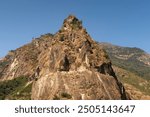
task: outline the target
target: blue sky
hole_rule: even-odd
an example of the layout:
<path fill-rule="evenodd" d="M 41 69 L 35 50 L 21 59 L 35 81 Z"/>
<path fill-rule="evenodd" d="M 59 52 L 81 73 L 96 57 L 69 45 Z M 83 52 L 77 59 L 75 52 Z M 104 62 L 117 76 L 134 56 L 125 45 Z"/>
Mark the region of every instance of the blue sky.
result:
<path fill-rule="evenodd" d="M 150 0 L 0 0 L 0 57 L 5 56 L 8 51 L 15 49 L 27 43 L 31 42 L 33 37 L 38 37 L 43 34 L 48 33 L 53 33 L 57 32 L 62 25 L 63 21 L 69 14 L 73 14 L 83 21 L 83 25 L 87 30 L 94 40 L 101 42 L 108 42 L 117 45 L 133 47 L 138 47 L 143 49 L 150 54 Z"/>

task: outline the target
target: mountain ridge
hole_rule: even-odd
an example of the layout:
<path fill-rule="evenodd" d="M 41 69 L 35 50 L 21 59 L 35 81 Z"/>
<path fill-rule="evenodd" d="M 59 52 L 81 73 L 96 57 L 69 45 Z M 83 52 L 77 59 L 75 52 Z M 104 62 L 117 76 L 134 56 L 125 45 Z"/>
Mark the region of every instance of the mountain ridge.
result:
<path fill-rule="evenodd" d="M 132 99 L 150 99 L 150 87 L 150 79 L 149 81 L 150 76 L 149 72 L 150 68 L 150 64 L 149 66 L 150 60 L 150 55 L 143 50 L 139 49 L 140 48 L 123 47 L 110 44 L 106 43 L 100 43 L 101 46 L 105 49 L 109 56 L 112 62 L 114 70 L 117 76 L 121 81 L 124 85 L 127 91 L 131 96 Z M 132 90 L 133 89 L 135 90 Z"/>
<path fill-rule="evenodd" d="M 105 43 L 101 43 L 100 45 L 104 47 L 104 48 L 107 52 L 108 53 L 110 58 L 113 62 L 116 65 L 134 72 L 136 74 L 146 79 L 149 79 L 150 77 L 148 76 L 150 76 L 149 72 L 150 68 L 150 54 L 146 53 L 144 50 L 134 47 L 133 48 L 127 47 L 123 47 L 112 45 Z M 136 66 L 136 67 L 133 66 L 137 65 Z"/>

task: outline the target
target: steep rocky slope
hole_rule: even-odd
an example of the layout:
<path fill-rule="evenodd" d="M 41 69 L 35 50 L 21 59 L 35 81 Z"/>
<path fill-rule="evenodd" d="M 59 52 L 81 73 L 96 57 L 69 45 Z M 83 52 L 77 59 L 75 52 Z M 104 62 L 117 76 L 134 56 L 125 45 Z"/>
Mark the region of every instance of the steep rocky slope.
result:
<path fill-rule="evenodd" d="M 122 84 L 117 78 L 111 66 L 111 62 L 108 57 L 105 51 L 93 40 L 82 26 L 82 23 L 75 17 L 70 15 L 67 19 L 65 19 L 62 27 L 55 35 L 49 34 L 43 35 L 39 38 L 33 39 L 32 42 L 14 51 L 9 52 L 9 53 L 4 59 L 0 61 L 0 82 L 2 83 L 7 82 L 5 88 L 13 85 L 7 81 L 13 81 L 11 80 L 22 78 L 22 79 L 26 78 L 27 80 L 25 84 L 19 89 L 18 85 L 9 91 L 14 96 L 7 95 L 3 96 L 3 99 L 12 99 L 20 96 L 19 100 L 20 99 L 25 99 L 21 97 L 25 95 L 27 91 L 31 91 L 27 88 L 32 86 L 31 99 L 93 99 L 129 99 Z M 22 82 L 16 80 L 17 84 Z M 4 86 L 0 84 L 1 87 L 5 87 Z"/>
<path fill-rule="evenodd" d="M 149 66 L 150 60 L 150 55 L 138 48 L 133 48 L 117 46 L 111 44 L 105 43 L 100 43 L 100 46 L 104 48 L 107 52 L 109 54 L 111 61 L 112 59 L 113 68 L 117 76 L 121 81 L 124 85 L 127 92 L 130 94 L 132 100 L 133 99 L 150 99 L 150 73 L 149 75 L 150 68 L 150 64 Z"/>

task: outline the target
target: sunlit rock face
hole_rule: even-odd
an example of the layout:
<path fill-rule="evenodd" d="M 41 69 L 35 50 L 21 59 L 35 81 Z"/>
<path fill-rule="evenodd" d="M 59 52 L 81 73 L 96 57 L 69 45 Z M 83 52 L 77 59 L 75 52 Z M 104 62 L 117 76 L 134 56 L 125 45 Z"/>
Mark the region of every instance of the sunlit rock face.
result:
<path fill-rule="evenodd" d="M 108 56 L 104 50 L 93 40 L 87 32 L 82 26 L 82 22 L 78 20 L 75 16 L 70 15 L 69 17 L 65 19 L 62 27 L 57 33 L 53 35 L 49 34 L 43 35 L 39 38 L 33 39 L 32 43 L 26 45 L 20 48 L 13 52 L 9 59 L 9 64 L 3 68 L 6 74 L 1 75 L 0 79 L 3 80 L 13 79 L 14 78 L 23 75 L 28 76 L 29 82 L 33 82 L 31 97 L 31 99 L 42 100 L 48 99 L 53 100 L 65 99 L 74 100 L 97 100 L 102 99 L 107 100 L 114 99 L 118 100 L 119 99 L 130 99 L 126 95 L 125 90 L 123 86 L 118 80 L 111 66 L 111 62 Z"/>
<path fill-rule="evenodd" d="M 112 68 L 111 63 L 107 55 L 103 49 L 99 47 L 99 45 L 93 40 L 82 26 L 81 22 L 77 18 L 73 16 L 69 16 L 64 22 L 62 28 L 59 32 L 55 34 L 52 40 L 52 44 L 47 50 L 43 51 L 39 60 L 41 70 L 38 80 L 34 82 L 32 92 L 32 99 L 71 99 L 75 100 L 94 99 L 127 99 L 124 88 L 120 82 L 118 81 Z M 46 65 L 43 68 L 42 65 Z"/>

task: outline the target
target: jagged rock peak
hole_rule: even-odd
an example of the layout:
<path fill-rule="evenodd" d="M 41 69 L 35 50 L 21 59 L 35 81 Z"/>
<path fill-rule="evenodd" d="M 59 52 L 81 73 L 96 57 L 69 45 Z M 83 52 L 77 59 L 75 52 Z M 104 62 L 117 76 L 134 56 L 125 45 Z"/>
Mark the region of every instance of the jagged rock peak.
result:
<path fill-rule="evenodd" d="M 72 15 L 70 15 L 64 20 L 64 24 L 65 22 L 72 23 L 74 21 L 79 21 L 78 17 L 77 19 L 76 16 Z"/>
<path fill-rule="evenodd" d="M 80 43 L 87 41 L 91 42 L 89 43 L 94 43 L 94 41 L 90 36 L 86 30 L 82 25 L 82 21 L 79 20 L 79 19 L 72 15 L 69 15 L 64 21 L 62 26 L 60 30 L 58 31 L 54 37 L 55 37 L 55 40 L 63 42 L 68 41 L 66 42 L 70 41 L 70 42 L 75 44 L 76 45 L 79 41 L 79 43 L 82 42 Z"/>
<path fill-rule="evenodd" d="M 82 21 L 81 21 L 73 15 L 70 15 L 64 20 L 63 25 L 61 29 L 61 30 L 65 31 L 68 30 L 66 31 L 78 30 L 83 28 L 82 25 Z"/>
<path fill-rule="evenodd" d="M 10 53 L 5 62 L 2 69 L 0 67 L 0 81 L 9 80 L 22 76 L 26 76 L 28 79 L 28 81 L 33 83 L 32 86 L 31 99 L 76 99 L 74 100 L 80 99 L 84 100 L 91 99 L 127 99 L 125 90 L 121 83 L 118 80 L 112 68 L 110 60 L 106 53 L 90 36 L 82 26 L 82 22 L 78 20 L 75 16 L 70 15 L 69 17 L 65 19 L 62 28 L 57 33 L 53 35 L 49 34 L 44 35 L 39 38 L 34 40 L 30 43 Z"/>

